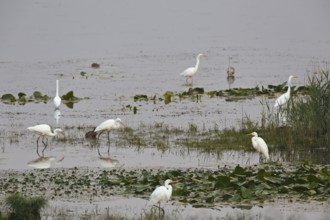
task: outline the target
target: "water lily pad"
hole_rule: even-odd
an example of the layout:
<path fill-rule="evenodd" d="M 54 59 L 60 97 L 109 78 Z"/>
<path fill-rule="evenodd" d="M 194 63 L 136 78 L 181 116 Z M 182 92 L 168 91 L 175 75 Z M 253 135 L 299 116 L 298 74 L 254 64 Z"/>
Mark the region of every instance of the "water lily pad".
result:
<path fill-rule="evenodd" d="M 1 98 L 2 102 L 7 103 L 12 103 L 16 101 L 15 95 L 14 97 L 12 94 L 3 94 Z"/>

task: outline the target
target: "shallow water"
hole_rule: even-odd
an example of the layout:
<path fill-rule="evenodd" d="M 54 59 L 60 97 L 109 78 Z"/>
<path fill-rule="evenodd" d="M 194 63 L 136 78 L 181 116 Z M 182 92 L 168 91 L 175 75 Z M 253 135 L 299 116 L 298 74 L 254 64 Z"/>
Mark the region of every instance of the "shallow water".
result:
<path fill-rule="evenodd" d="M 55 80 L 59 78 L 60 96 L 73 89 L 76 97 L 85 99 L 75 104 L 73 110 L 61 104 L 60 110 L 62 115 L 57 124 L 54 118 L 54 107 L 52 102 L 8 105 L 0 102 L 0 169 L 32 169 L 27 163 L 37 158 L 35 141 L 37 137 L 25 129 L 31 125 L 46 123 L 54 127 L 94 127 L 106 119 L 120 117 L 128 127 L 135 129 L 141 124 L 163 123 L 175 127 L 188 127 L 189 123 L 208 128 L 216 126 L 222 128 L 240 125 L 242 118 L 245 114 L 260 122 L 262 107 L 260 101 L 264 100 L 272 105 L 274 99 L 260 98 L 227 103 L 223 98 L 209 98 L 203 96 L 201 102 L 175 100 L 166 106 L 163 101 L 151 102 L 134 102 L 133 97 L 138 94 L 161 97 L 167 91 L 181 92 L 188 89 L 183 78 L 178 75 L 186 68 L 195 65 L 195 58 L 198 53 L 204 53 L 209 56 L 201 61 L 200 68 L 194 79 L 194 87 L 202 87 L 206 91 L 227 89 L 226 72 L 229 56 L 233 58 L 232 63 L 236 70 L 236 80 L 230 87 L 252 87 L 284 83 L 292 73 L 299 77 L 292 82 L 294 86 L 304 85 L 309 74 L 319 67 L 324 69 L 330 59 L 329 51 L 330 47 L 328 23 L 330 16 L 327 10 L 330 5 L 329 1 L 285 1 L 263 2 L 258 0 L 246 1 L 173 1 L 157 2 L 146 0 L 136 2 L 114 1 L 38 1 L 12 1 L 6 0 L 1 2 L 0 13 L 0 95 L 11 93 L 15 95 L 21 92 L 31 95 L 36 90 L 50 96 L 55 96 Z M 151 147 L 138 151 L 133 147 L 118 147 L 111 145 L 111 158 L 118 160 L 117 166 L 130 167 L 212 167 L 237 164 L 248 165 L 259 163 L 259 154 L 227 151 L 220 157 L 195 151 L 187 153 L 173 147 L 165 153 Z M 83 140 L 85 130 L 75 134 L 79 143 L 62 142 L 49 139 L 50 143 L 44 155 L 57 157 L 49 167 L 100 167 L 98 152 Z M 126 108 L 128 104 L 139 109 L 136 114 Z M 102 67 L 96 70 L 89 66 L 95 61 Z M 101 146 L 102 156 L 107 146 Z M 82 71 L 87 72 L 86 76 L 80 76 Z M 280 156 L 272 155 L 274 159 Z"/>

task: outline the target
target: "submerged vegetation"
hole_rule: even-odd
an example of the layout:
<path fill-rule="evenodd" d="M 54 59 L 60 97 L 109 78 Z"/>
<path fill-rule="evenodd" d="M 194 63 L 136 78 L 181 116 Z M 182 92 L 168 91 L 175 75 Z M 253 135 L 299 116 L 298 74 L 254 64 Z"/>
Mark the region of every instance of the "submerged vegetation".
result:
<path fill-rule="evenodd" d="M 18 93 L 18 97 L 16 97 L 12 94 L 8 93 L 1 96 L 1 101 L 5 104 L 15 104 L 16 102 L 20 105 L 24 105 L 29 102 L 40 103 L 40 102 L 45 103 L 46 103 L 53 98 L 47 95 L 43 95 L 40 91 L 35 91 L 31 96 L 27 96 L 26 94 L 22 92 Z M 63 103 L 70 108 L 73 108 L 73 104 L 81 100 L 81 98 L 79 98 L 75 97 L 73 91 L 69 91 L 61 97 Z"/>
<path fill-rule="evenodd" d="M 150 101 L 155 102 L 156 100 L 160 101 L 164 101 L 165 104 L 168 104 L 172 102 L 177 100 L 188 99 L 198 102 L 202 97 L 205 93 L 209 98 L 213 98 L 218 97 L 225 98 L 226 101 L 236 101 L 240 100 L 249 99 L 259 96 L 263 96 L 274 97 L 279 94 L 285 92 L 287 89 L 286 83 L 278 85 L 270 85 L 266 88 L 262 86 L 261 89 L 258 85 L 254 88 L 235 88 L 223 90 L 215 91 L 205 91 L 204 88 L 194 87 L 196 88 L 190 88 L 186 91 L 181 92 L 167 91 L 161 96 L 154 95 L 149 97 L 144 94 L 134 95 L 134 101 L 143 101 L 147 102 Z M 307 92 L 309 88 L 304 86 L 297 87 L 299 88 L 292 87 L 292 95 L 303 95 Z"/>
<path fill-rule="evenodd" d="M 260 205 L 271 202 L 279 198 L 283 199 L 308 201 L 312 199 L 322 202 L 329 202 L 330 188 L 330 171 L 328 166 L 321 167 L 309 164 L 285 165 L 278 163 L 273 163 L 244 168 L 238 165 L 234 168 L 219 168 L 214 170 L 206 169 L 171 169 L 167 170 L 159 169 L 140 169 L 132 170 L 118 169 L 104 170 L 68 169 L 58 169 L 44 170 L 36 175 L 34 171 L 19 173 L 12 171 L 2 172 L 3 180 L 0 185 L 5 193 L 10 193 L 14 190 L 27 196 L 35 195 L 44 196 L 49 199 L 68 198 L 79 198 L 83 200 L 88 199 L 94 200 L 104 196 L 131 196 L 148 199 L 154 188 L 163 183 L 164 179 L 173 179 L 177 181 L 173 186 L 173 200 L 185 204 L 190 204 L 194 207 L 214 207 L 224 205 L 249 208 L 253 205 Z M 25 207 L 38 207 L 38 210 L 46 204 L 44 199 L 28 200 L 14 195 L 12 200 L 7 201 L 11 206 L 25 208 L 21 204 L 22 200 L 27 204 L 35 204 Z M 15 211 L 22 212 L 21 209 Z"/>

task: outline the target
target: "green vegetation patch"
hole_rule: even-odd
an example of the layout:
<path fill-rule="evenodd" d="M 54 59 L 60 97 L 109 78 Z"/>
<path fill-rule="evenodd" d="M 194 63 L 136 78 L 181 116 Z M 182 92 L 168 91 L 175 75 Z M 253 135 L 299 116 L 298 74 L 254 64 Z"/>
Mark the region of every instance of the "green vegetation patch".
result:
<path fill-rule="evenodd" d="M 38 194 L 47 196 L 54 199 L 63 198 L 76 198 L 85 199 L 101 197 L 107 197 L 119 195 L 138 197 L 148 199 L 152 191 L 159 185 L 163 185 L 165 180 L 169 178 L 178 181 L 173 186 L 173 199 L 197 207 L 214 207 L 226 204 L 236 207 L 243 207 L 266 203 L 285 198 L 290 199 L 326 201 L 330 195 L 330 166 L 321 166 L 306 164 L 287 165 L 279 163 L 270 163 L 262 165 L 244 168 L 238 165 L 234 168 L 225 167 L 213 170 L 207 169 L 136 169 L 130 170 L 120 169 L 104 170 L 68 169 L 51 169 L 36 173 L 32 171 L 21 173 L 13 171 L 7 171 L 3 174 L 5 178 L 0 185 L 5 193 L 10 193 L 13 188 L 18 192 L 26 194 L 26 196 Z"/>

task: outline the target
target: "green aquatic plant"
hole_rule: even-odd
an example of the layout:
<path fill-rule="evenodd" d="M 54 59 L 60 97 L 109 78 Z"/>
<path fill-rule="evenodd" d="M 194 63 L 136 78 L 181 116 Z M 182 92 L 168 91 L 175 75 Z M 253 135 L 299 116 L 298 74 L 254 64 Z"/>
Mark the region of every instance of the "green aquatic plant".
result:
<path fill-rule="evenodd" d="M 28 220 L 34 220 L 41 219 L 40 213 L 41 209 L 45 207 L 47 205 L 47 201 L 45 198 L 41 197 L 26 197 L 19 194 L 13 194 L 9 196 L 5 199 L 5 203 L 11 212 L 9 219 Z"/>
<path fill-rule="evenodd" d="M 14 97 L 13 95 L 8 93 L 9 94 L 6 94 L 2 95 L 1 100 L 3 103 L 8 104 L 15 103 L 16 101 L 15 95 Z"/>
<path fill-rule="evenodd" d="M 261 103 L 264 107 L 262 114 L 261 126 L 257 125 L 257 129 L 261 129 L 267 136 L 271 143 L 276 143 L 276 145 L 290 150 L 296 147 L 301 148 L 328 148 L 330 144 L 330 82 L 329 71 L 323 71 L 316 75 L 309 77 L 307 85 L 301 94 L 298 96 L 291 97 L 287 104 L 278 108 L 274 109 L 271 104 L 264 101 Z"/>

